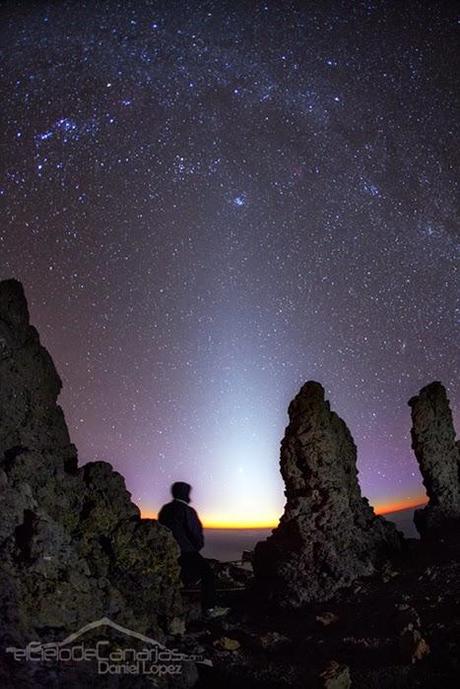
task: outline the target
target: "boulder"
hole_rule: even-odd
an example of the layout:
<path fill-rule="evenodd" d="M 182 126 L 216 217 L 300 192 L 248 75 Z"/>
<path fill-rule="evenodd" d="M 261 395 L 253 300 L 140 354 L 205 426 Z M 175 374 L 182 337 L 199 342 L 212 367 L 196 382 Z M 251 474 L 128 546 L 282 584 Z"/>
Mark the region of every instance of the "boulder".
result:
<path fill-rule="evenodd" d="M 330 611 L 326 611 L 316 615 L 316 621 L 325 627 L 336 624 L 339 619 L 338 615 Z"/>
<path fill-rule="evenodd" d="M 427 506 L 416 511 L 414 517 L 415 524 L 422 538 L 435 539 L 449 531 L 458 531 L 460 523 L 460 448 L 456 438 L 451 411 L 445 388 L 440 382 L 433 382 L 420 390 L 419 394 L 408 401 L 411 408 L 412 424 L 411 432 L 413 449 L 420 468 L 429 501 Z"/>
<path fill-rule="evenodd" d="M 240 650 L 240 642 L 236 639 L 224 636 L 214 641 L 214 647 L 219 650 L 226 651 L 234 652 Z"/>
<path fill-rule="evenodd" d="M 367 500 L 362 497 L 357 477 L 356 448 L 351 435 L 344 421 L 330 409 L 322 386 L 316 382 L 307 382 L 289 406 L 289 422 L 281 447 L 281 471 L 285 484 L 286 505 L 279 524 L 268 539 L 257 544 L 255 550 L 254 565 L 257 587 L 263 598 L 283 608 L 296 608 L 312 601 L 324 601 L 330 599 L 340 588 L 348 586 L 359 577 L 371 575 L 393 554 L 402 548 L 403 538 L 394 525 L 375 515 Z"/>
<path fill-rule="evenodd" d="M 399 643 L 399 647 L 402 661 L 406 663 L 414 664 L 430 653 L 430 647 L 419 630 L 408 626 L 400 632 Z"/>
<path fill-rule="evenodd" d="M 326 667 L 320 674 L 320 686 L 324 689 L 350 689 L 351 683 L 350 672 L 348 666 L 341 664 L 334 660 L 333 660 L 328 663 Z"/>

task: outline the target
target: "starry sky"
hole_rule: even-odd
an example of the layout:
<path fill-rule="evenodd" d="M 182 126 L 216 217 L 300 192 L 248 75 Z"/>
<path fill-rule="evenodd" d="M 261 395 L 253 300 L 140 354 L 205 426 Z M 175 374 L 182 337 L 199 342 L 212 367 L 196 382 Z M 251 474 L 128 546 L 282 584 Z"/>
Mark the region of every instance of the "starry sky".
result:
<path fill-rule="evenodd" d="M 287 420 L 287 404 L 306 379 L 322 382 L 334 408 L 345 419 L 356 441 L 362 491 L 378 509 L 419 503 L 425 494 L 410 447 L 408 398 L 433 379 L 444 381 L 459 420 L 459 230 L 456 221 L 458 189 L 458 16 L 453 2 L 337 1 L 315 2 L 142 0 L 1 2 L 2 83 L 0 277 L 16 277 L 24 283 L 33 319 L 65 382 L 60 399 L 82 462 L 103 458 L 124 474 L 134 500 L 150 515 L 166 501 L 172 480 L 192 482 L 194 503 L 207 524 L 255 525 L 276 522 L 285 502 L 279 470 L 279 445 Z"/>

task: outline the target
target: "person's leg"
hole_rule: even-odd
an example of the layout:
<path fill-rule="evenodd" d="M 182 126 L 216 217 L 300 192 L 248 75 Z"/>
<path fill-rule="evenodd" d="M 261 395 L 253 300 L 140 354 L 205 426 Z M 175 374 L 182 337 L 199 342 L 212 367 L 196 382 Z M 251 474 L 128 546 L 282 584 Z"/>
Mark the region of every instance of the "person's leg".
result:
<path fill-rule="evenodd" d="M 200 564 L 196 557 L 197 553 L 190 552 L 192 553 L 184 553 L 180 556 L 179 561 L 181 568 L 181 577 L 185 587 L 195 585 L 201 577 L 201 569 Z"/>
<path fill-rule="evenodd" d="M 216 603 L 216 589 L 215 576 L 209 564 L 204 557 L 197 553 L 197 563 L 199 563 L 201 582 L 201 601 L 203 612 L 214 607 Z"/>

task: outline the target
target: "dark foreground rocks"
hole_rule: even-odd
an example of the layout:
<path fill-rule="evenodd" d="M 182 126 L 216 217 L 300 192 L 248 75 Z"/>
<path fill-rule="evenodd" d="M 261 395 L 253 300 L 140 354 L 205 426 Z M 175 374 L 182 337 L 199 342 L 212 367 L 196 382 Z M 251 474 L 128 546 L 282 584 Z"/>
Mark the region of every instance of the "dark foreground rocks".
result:
<path fill-rule="evenodd" d="M 78 468 L 76 449 L 71 443 L 62 411 L 57 402 L 61 382 L 49 354 L 41 345 L 37 332 L 29 323 L 27 304 L 20 283 L 10 279 L 0 284 L 0 687 L 32 687 L 71 686 L 73 675 L 76 687 L 94 686 L 94 672 L 89 677 L 79 676 L 84 664 L 76 664 L 72 675 L 69 669 L 15 661 L 6 647 L 23 647 L 31 642 L 42 643 L 59 641 L 103 617 L 164 644 L 170 633 L 180 628 L 183 615 L 176 544 L 169 531 L 153 520 L 141 520 L 138 508 L 132 503 L 122 476 L 106 463 L 97 461 Z M 184 672 L 171 686 L 191 685 L 195 671 L 190 662 Z M 114 628 L 106 628 L 104 632 L 115 633 Z M 169 683 L 167 678 L 162 680 L 163 687 Z M 131 686 L 127 677 L 123 686 Z"/>
<path fill-rule="evenodd" d="M 443 689 L 457 686 L 460 673 L 460 558 L 452 556 L 448 559 L 434 561 L 421 543 L 413 540 L 390 578 L 379 573 L 356 581 L 350 588 L 341 590 L 325 603 L 310 603 L 299 609 L 286 611 L 270 609 L 255 602 L 253 592 L 233 593 L 221 600 L 233 606 L 229 617 L 204 626 L 197 622 L 189 626 L 189 642 L 213 662 L 213 668 L 201 666 L 199 689 L 221 688 L 225 689 L 348 689 Z"/>
<path fill-rule="evenodd" d="M 357 477 L 356 448 L 351 435 L 344 421 L 330 409 L 321 384 L 314 382 L 307 382 L 289 406 L 289 422 L 281 447 L 281 471 L 285 484 L 286 505 L 278 527 L 266 541 L 258 543 L 255 550 L 254 568 L 260 594 L 269 602 L 282 607 L 296 608 L 312 601 L 325 601 L 332 597 L 339 589 L 350 585 L 356 578 L 373 574 L 388 558 L 401 550 L 404 540 L 393 524 L 376 515 L 366 499 L 362 497 Z"/>

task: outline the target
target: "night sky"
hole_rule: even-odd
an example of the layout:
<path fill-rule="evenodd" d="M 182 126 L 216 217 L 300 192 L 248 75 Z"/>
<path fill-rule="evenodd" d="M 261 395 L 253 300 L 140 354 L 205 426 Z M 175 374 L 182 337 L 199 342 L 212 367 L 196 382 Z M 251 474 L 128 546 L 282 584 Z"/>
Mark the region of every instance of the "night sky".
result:
<path fill-rule="evenodd" d="M 194 484 L 194 504 L 208 523 L 267 524 L 281 515 L 284 500 L 278 462 L 289 402 L 306 379 L 318 379 L 355 437 L 362 490 L 377 507 L 419 502 L 424 492 L 410 446 L 408 398 L 433 379 L 444 381 L 459 418 L 459 233 L 456 221 L 458 126 L 458 20 L 452 3 L 353 1 L 333 2 L 141 1 L 114 2 L 2 2 L 2 82 L 0 278 L 16 277 L 24 283 L 33 320 L 65 383 L 61 401 L 81 462 L 103 458 L 124 474 L 133 498 L 147 515 L 168 499 L 169 483 L 182 479 Z"/>

